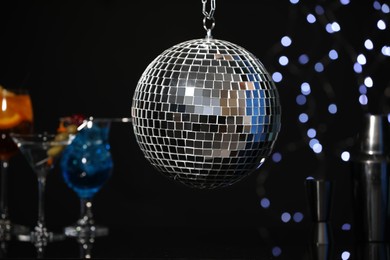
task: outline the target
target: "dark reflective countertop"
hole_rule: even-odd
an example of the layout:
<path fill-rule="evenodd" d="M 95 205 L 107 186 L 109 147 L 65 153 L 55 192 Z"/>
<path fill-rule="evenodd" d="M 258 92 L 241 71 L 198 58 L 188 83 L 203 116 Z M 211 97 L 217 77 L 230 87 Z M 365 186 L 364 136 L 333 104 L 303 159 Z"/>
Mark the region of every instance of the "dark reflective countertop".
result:
<path fill-rule="evenodd" d="M 274 227 L 243 228 L 239 227 L 214 228 L 162 227 L 140 227 L 120 229 L 110 229 L 109 235 L 95 238 L 92 244 L 82 246 L 75 238 L 66 238 L 61 241 L 51 242 L 45 248 L 43 258 L 90 258 L 129 259 L 306 259 L 311 260 L 324 259 L 356 259 L 383 260 L 388 259 L 388 248 L 386 243 L 358 243 L 354 241 L 352 232 L 333 232 L 328 244 L 316 244 L 313 238 L 312 225 L 306 225 L 303 229 Z M 30 242 L 22 242 L 14 240 L 2 243 L 1 258 L 37 258 L 36 249 Z"/>

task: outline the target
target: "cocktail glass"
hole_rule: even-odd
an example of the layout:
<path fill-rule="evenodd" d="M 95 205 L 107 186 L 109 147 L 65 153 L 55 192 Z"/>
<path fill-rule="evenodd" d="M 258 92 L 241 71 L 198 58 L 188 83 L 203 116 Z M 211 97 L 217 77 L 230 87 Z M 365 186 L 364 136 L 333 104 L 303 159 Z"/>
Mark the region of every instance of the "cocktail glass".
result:
<path fill-rule="evenodd" d="M 23 241 L 30 241 L 36 245 L 38 256 L 42 256 L 44 248 L 47 244 L 49 242 L 64 238 L 63 234 L 56 234 L 46 228 L 45 218 L 44 199 L 47 175 L 54 167 L 57 160 L 60 156 L 63 150 L 71 141 L 73 137 L 72 135 L 64 134 L 50 134 L 46 133 L 38 134 L 19 134 L 11 133 L 10 135 L 18 147 L 37 176 L 38 184 L 38 216 L 36 225 L 32 231 L 27 235 L 18 235 L 19 239 Z"/>
<path fill-rule="evenodd" d="M 28 232 L 30 228 L 18 224 L 12 223 L 9 217 L 8 202 L 8 170 L 10 159 L 18 152 L 18 148 L 9 135 L 11 133 L 31 133 L 33 128 L 33 112 L 31 99 L 27 89 L 6 89 L 0 86 L 0 159 L 1 181 L 0 206 L 0 240 L 6 241 L 10 239 L 12 235 L 24 234 Z"/>
<path fill-rule="evenodd" d="M 63 178 L 68 187 L 72 189 L 78 196 L 80 200 L 80 217 L 74 225 L 65 227 L 64 232 L 66 236 L 73 237 L 93 237 L 108 235 L 108 227 L 95 224 L 92 209 L 92 200 L 95 195 L 110 178 L 114 165 L 111 153 L 111 149 L 109 141 L 109 135 L 112 122 L 130 122 L 130 118 L 96 118 L 90 117 L 81 124 L 78 128 L 78 132 L 71 144 L 65 148 L 60 162 Z"/>

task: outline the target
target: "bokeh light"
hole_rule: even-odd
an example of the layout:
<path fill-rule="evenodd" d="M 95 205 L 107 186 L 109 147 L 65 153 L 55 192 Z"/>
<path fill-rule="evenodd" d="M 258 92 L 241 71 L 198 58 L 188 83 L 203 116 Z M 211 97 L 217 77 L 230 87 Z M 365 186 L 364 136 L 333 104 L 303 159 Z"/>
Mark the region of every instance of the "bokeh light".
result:
<path fill-rule="evenodd" d="M 366 63 L 366 58 L 364 54 L 359 54 L 357 58 L 357 62 L 362 65 L 365 65 Z"/>
<path fill-rule="evenodd" d="M 289 222 L 291 219 L 291 214 L 287 212 L 283 212 L 285 213 L 282 213 L 281 218 L 281 220 L 285 223 Z"/>
<path fill-rule="evenodd" d="M 311 128 L 307 130 L 307 136 L 310 138 L 314 138 L 315 137 L 317 133 L 315 129 Z"/>
<path fill-rule="evenodd" d="M 295 214 L 294 212 L 293 219 L 296 223 L 300 223 L 303 219 L 304 217 L 303 213 L 299 212 L 296 212 Z"/>
<path fill-rule="evenodd" d="M 301 85 L 301 93 L 304 95 L 309 95 L 311 92 L 311 88 L 309 83 L 305 82 L 304 81 Z"/>
<path fill-rule="evenodd" d="M 289 59 L 285 56 L 281 56 L 279 59 L 279 61 L 280 65 L 285 66 L 289 63 Z"/>
<path fill-rule="evenodd" d="M 264 198 L 262 199 L 261 199 L 260 203 L 261 207 L 265 208 L 266 209 L 270 207 L 270 200 L 268 198 Z"/>
<path fill-rule="evenodd" d="M 343 151 L 341 155 L 341 159 L 346 162 L 350 160 L 350 153 L 347 151 Z"/>
<path fill-rule="evenodd" d="M 312 14 L 308 14 L 306 18 L 308 23 L 312 23 L 311 24 L 316 22 L 316 17 Z"/>
<path fill-rule="evenodd" d="M 329 51 L 329 58 L 333 60 L 336 60 L 338 57 L 338 52 L 335 50 L 333 49 Z"/>
<path fill-rule="evenodd" d="M 379 30 L 385 30 L 386 28 L 386 24 L 383 20 L 379 20 L 377 23 L 377 26 Z"/>
<path fill-rule="evenodd" d="M 300 64 L 307 64 L 309 61 L 309 56 L 307 54 L 303 54 L 299 56 L 298 60 Z"/>
<path fill-rule="evenodd" d="M 275 257 L 277 257 L 281 255 L 282 251 L 282 249 L 280 247 L 276 246 L 272 248 L 272 255 Z"/>
<path fill-rule="evenodd" d="M 274 72 L 272 75 L 272 80 L 273 78 L 274 82 L 278 83 L 282 81 L 283 77 L 281 73 L 279 72 Z"/>
<path fill-rule="evenodd" d="M 272 154 L 272 160 L 277 163 L 281 161 L 282 159 L 282 155 L 278 152 L 276 152 Z"/>
<path fill-rule="evenodd" d="M 350 259 L 350 254 L 351 256 L 350 252 L 346 251 L 342 252 L 341 256 L 342 260 L 346 260 Z"/>
<path fill-rule="evenodd" d="M 318 72 L 323 72 L 324 70 L 324 66 L 321 62 L 317 62 L 314 67 L 315 71 Z"/>
<path fill-rule="evenodd" d="M 290 37 L 286 36 L 284 36 L 283 38 L 282 36 L 281 43 L 284 47 L 287 47 L 291 45 L 292 41 Z"/>
<path fill-rule="evenodd" d="M 344 223 L 341 228 L 342 230 L 347 231 L 351 230 L 351 224 L 347 223 Z"/>
<path fill-rule="evenodd" d="M 364 43 L 365 48 L 368 50 L 372 50 L 374 47 L 373 42 L 369 39 L 367 39 Z"/>
<path fill-rule="evenodd" d="M 351 139 L 356 133 L 357 126 L 348 122 L 361 113 L 369 111 L 372 107 L 381 105 L 388 107 L 390 123 L 390 80 L 387 74 L 390 70 L 389 5 L 385 0 L 377 1 L 359 2 L 347 0 L 339 0 L 335 2 L 321 1 L 302 1 L 291 2 L 288 14 L 294 18 L 276 40 L 275 46 L 269 54 L 269 59 L 272 63 L 271 72 L 281 73 L 276 79 L 283 82 L 284 98 L 292 100 L 286 108 L 288 116 L 284 142 L 278 146 L 278 153 L 283 156 L 281 161 L 275 152 L 268 172 L 279 172 L 281 167 L 295 167 L 289 164 L 298 152 L 301 156 L 301 164 L 303 168 L 296 178 L 309 176 L 314 179 L 331 177 L 340 178 L 351 160 Z M 275 209 L 278 202 L 273 199 L 273 209 L 277 210 L 276 215 L 281 215 L 282 221 L 286 223 L 292 220 L 299 226 L 299 213 L 305 209 L 294 208 Z M 356 23 L 346 19 L 352 12 L 356 12 Z M 350 230 L 350 226 L 345 219 L 341 230 Z M 364 5 L 367 11 L 356 10 L 357 5 Z M 347 259 L 351 257 L 346 250 L 343 257 Z M 298 130 L 296 134 L 289 132 L 294 127 Z M 267 178 L 280 175 L 270 173 Z M 330 159 L 333 165 L 327 168 Z M 280 42 L 285 48 L 280 49 Z M 297 32 L 297 27 L 303 30 Z"/>
<path fill-rule="evenodd" d="M 296 97 L 296 102 L 298 105 L 302 105 L 306 104 L 306 100 L 307 102 L 305 95 L 301 95 L 301 94 Z"/>
<path fill-rule="evenodd" d="M 302 123 L 306 123 L 307 122 L 309 118 L 307 114 L 305 113 L 301 113 L 299 116 L 299 121 Z"/>
<path fill-rule="evenodd" d="M 337 112 L 337 105 L 335 104 L 331 104 L 328 106 L 328 110 L 330 114 L 336 114 Z"/>

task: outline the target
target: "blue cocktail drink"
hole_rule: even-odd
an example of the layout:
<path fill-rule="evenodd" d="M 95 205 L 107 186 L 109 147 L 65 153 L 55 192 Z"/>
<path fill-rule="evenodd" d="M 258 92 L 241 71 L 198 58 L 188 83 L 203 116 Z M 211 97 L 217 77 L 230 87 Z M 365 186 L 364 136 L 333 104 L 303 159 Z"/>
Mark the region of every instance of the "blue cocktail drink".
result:
<path fill-rule="evenodd" d="M 63 178 L 65 182 L 78 196 L 81 202 L 81 216 L 75 225 L 65 228 L 65 233 L 67 236 L 80 237 L 91 237 L 100 236 L 108 234 L 108 228 L 95 225 L 92 212 L 92 200 L 94 196 L 110 178 L 113 168 L 113 161 L 110 150 L 109 137 L 110 127 L 112 120 L 100 118 L 97 119 L 89 118 L 78 127 L 78 131 L 71 145 L 67 146 L 63 153 L 60 166 L 62 171 Z"/>
<path fill-rule="evenodd" d="M 81 129 L 74 139 L 72 144 L 65 149 L 61 162 L 61 167 L 64 180 L 67 185 L 76 192 L 79 197 L 85 199 L 89 199 L 93 197 L 107 181 L 111 175 L 113 167 L 113 162 L 110 150 L 110 146 L 108 140 L 109 124 L 101 126 L 95 123 L 89 127 L 87 126 Z"/>

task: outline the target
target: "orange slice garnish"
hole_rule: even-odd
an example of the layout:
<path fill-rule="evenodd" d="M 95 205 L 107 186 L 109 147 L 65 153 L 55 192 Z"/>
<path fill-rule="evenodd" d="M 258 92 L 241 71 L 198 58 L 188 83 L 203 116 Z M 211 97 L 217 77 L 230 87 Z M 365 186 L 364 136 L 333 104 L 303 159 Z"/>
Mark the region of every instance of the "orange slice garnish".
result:
<path fill-rule="evenodd" d="M 15 93 L 12 92 L 6 89 L 0 85 L 0 96 L 11 97 L 15 96 Z"/>
<path fill-rule="evenodd" d="M 5 129 L 12 128 L 16 126 L 22 121 L 22 117 L 17 113 L 11 114 L 13 115 L 8 115 L 4 117 L 3 118 L 0 112 L 0 129 Z"/>

